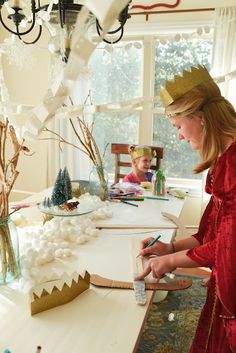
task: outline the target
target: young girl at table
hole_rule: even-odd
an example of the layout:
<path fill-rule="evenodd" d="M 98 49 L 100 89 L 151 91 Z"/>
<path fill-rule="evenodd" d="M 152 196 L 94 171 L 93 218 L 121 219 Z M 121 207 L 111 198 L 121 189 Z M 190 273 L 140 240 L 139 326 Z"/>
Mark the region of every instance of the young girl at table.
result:
<path fill-rule="evenodd" d="M 124 177 L 123 182 L 127 182 L 139 184 L 142 182 L 151 182 L 151 181 L 153 174 L 149 171 L 151 164 L 151 163 L 153 156 L 152 149 L 147 146 L 135 146 L 131 145 L 130 147 L 129 145 L 129 153 L 131 157 L 132 163 L 132 170 L 129 174 Z"/>
<path fill-rule="evenodd" d="M 211 198 L 202 216 L 197 234 L 190 237 L 168 244 L 159 241 L 149 248 L 145 248 L 152 238 L 145 239 L 141 245 L 141 255 L 159 255 L 149 259 L 147 269 L 136 279 L 142 279 L 152 272 L 152 276 L 158 280 L 166 273 L 174 271 L 178 267 L 208 267 L 212 270 L 208 285 L 206 301 L 202 311 L 191 348 L 189 353 L 229 353 L 236 352 L 236 113 L 232 105 L 221 94 L 217 85 L 204 67 L 199 66 L 198 68 L 192 68 L 191 72 L 184 72 L 183 76 L 175 78 L 175 82 L 167 82 L 161 93 L 161 98 L 165 108 L 165 112 L 173 126 L 177 128 L 179 139 L 188 141 L 193 149 L 199 152 L 202 161 L 194 169 L 195 173 L 199 173 L 209 168 L 205 188 L 206 192 L 211 194 Z"/>

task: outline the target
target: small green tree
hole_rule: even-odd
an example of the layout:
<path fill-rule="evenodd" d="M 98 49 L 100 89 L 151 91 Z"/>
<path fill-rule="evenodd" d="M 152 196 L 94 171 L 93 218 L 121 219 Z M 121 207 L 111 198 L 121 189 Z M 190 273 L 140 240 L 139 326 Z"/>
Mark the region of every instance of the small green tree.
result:
<path fill-rule="evenodd" d="M 62 177 L 64 178 L 65 186 L 65 191 L 67 196 L 67 200 L 71 199 L 72 197 L 72 188 L 71 181 L 67 167 L 65 167 L 62 173 Z"/>
<path fill-rule="evenodd" d="M 51 198 L 52 204 L 57 206 L 62 204 L 68 200 L 67 196 L 65 184 L 65 178 L 64 178 L 62 169 L 60 169 L 55 182 L 53 189 Z"/>

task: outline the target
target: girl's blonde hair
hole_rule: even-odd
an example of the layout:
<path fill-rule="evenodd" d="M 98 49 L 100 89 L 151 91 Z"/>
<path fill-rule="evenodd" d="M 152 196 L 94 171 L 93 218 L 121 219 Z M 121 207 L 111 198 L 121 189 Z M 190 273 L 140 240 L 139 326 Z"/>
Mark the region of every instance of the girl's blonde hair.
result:
<path fill-rule="evenodd" d="M 185 116 L 190 119 L 195 111 L 202 111 L 204 114 L 204 133 L 203 142 L 199 152 L 201 159 L 201 163 L 194 168 L 194 173 L 199 173 L 213 165 L 216 161 L 217 157 L 223 152 L 223 139 L 226 137 L 230 137 L 234 138 L 236 131 L 236 114 L 235 110 L 229 101 L 222 97 L 218 86 L 212 81 L 206 81 L 196 87 L 167 107 L 165 111 L 166 115 L 170 117 L 180 114 Z"/>

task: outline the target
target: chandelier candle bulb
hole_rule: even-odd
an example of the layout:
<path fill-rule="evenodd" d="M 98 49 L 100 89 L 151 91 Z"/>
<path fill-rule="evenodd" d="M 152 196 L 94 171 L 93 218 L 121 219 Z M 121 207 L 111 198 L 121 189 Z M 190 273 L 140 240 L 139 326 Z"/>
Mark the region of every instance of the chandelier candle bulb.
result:
<path fill-rule="evenodd" d="M 67 39 L 66 37 L 64 43 L 65 49 L 70 49 L 71 48 L 70 43 L 71 45 L 71 41 L 70 38 L 67 37 Z"/>
<path fill-rule="evenodd" d="M 21 0 L 12 0 L 10 3 L 10 7 L 13 8 L 22 8 Z"/>

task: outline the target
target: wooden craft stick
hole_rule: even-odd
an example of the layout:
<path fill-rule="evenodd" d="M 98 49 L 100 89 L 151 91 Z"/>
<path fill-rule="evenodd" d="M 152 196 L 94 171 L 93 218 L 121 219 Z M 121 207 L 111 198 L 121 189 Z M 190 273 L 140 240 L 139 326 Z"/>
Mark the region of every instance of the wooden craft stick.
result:
<path fill-rule="evenodd" d="M 103 224 L 101 225 L 97 225 L 96 228 L 101 229 L 159 229 L 157 230 L 164 229 L 170 230 L 175 229 L 179 228 L 178 227 L 173 225 L 174 226 L 161 226 L 141 225 L 122 225 L 116 224 L 118 225 L 107 224 Z"/>
<path fill-rule="evenodd" d="M 171 282 L 163 283 L 145 283 L 145 289 L 148 290 L 161 290 L 168 291 L 181 290 L 189 288 L 192 284 L 192 280 L 187 278 L 183 279 L 176 279 L 169 281 Z M 133 284 L 132 282 L 120 281 L 110 279 L 102 277 L 96 274 L 91 274 L 90 277 L 90 283 L 95 286 L 107 288 L 128 289 L 133 290 Z"/>
<path fill-rule="evenodd" d="M 95 227 L 98 229 L 153 229 L 158 230 L 162 229 L 173 230 L 179 229 L 177 225 L 170 226 L 166 225 L 153 226 L 149 225 L 129 225 L 109 224 L 105 224 L 99 225 L 99 224 Z M 187 229 L 198 229 L 198 226 L 194 225 L 188 225 L 184 227 Z"/>

